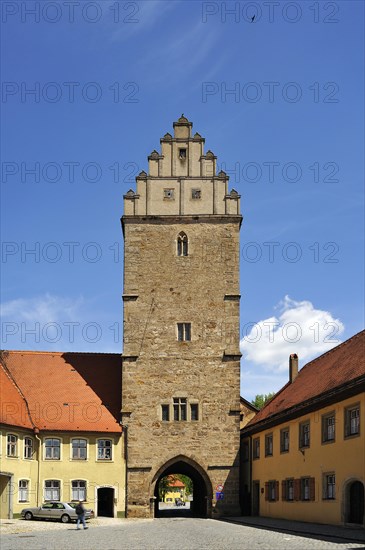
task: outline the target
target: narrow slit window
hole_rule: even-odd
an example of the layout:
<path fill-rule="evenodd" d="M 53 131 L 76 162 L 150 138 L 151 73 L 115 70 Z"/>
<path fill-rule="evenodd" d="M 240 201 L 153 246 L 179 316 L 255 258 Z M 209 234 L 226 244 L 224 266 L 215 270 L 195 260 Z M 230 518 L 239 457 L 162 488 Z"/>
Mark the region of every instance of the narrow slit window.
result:
<path fill-rule="evenodd" d="M 179 159 L 182 160 L 186 160 L 187 156 L 187 149 L 185 148 L 180 148 L 179 151 Z"/>
<path fill-rule="evenodd" d="M 190 405 L 191 413 L 191 420 L 194 421 L 198 421 L 199 419 L 199 411 L 198 404 L 192 404 Z"/>
<path fill-rule="evenodd" d="M 191 324 L 189 323 L 178 323 L 177 326 L 177 333 L 178 341 L 191 341 Z"/>
<path fill-rule="evenodd" d="M 186 398 L 174 398 L 173 401 L 174 417 L 174 421 L 186 421 L 187 419 L 187 402 Z"/>
<path fill-rule="evenodd" d="M 183 232 L 182 232 L 178 235 L 177 242 L 177 255 L 180 256 L 188 256 L 188 239 L 187 235 Z"/>
<path fill-rule="evenodd" d="M 169 405 L 162 405 L 162 421 L 169 421 Z"/>

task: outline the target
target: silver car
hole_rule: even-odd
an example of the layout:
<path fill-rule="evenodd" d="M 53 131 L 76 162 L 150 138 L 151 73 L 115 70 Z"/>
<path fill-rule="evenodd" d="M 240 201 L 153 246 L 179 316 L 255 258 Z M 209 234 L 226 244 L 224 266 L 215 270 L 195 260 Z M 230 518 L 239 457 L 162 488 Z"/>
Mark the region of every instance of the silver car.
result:
<path fill-rule="evenodd" d="M 43 504 L 39 507 L 25 508 L 21 511 L 21 515 L 25 520 L 40 519 L 50 519 L 59 520 L 64 523 L 68 523 L 74 520 L 76 521 L 78 517 L 75 510 L 77 503 L 53 502 L 48 502 Z M 90 519 L 94 514 L 92 510 L 85 510 L 85 519 Z"/>

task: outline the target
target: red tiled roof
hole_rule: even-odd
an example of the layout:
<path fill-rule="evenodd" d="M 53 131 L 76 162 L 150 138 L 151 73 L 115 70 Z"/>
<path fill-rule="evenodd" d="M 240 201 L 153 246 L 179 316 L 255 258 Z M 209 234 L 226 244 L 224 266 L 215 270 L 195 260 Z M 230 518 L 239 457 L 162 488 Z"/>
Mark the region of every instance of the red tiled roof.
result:
<path fill-rule="evenodd" d="M 292 383 L 288 382 L 247 425 L 245 429 L 250 428 L 271 417 L 333 390 L 339 390 L 343 386 L 365 375 L 365 330 L 308 363 L 299 371 L 298 375 Z"/>
<path fill-rule="evenodd" d="M 173 477 L 174 476 L 169 476 L 169 483 L 168 483 L 170 487 L 183 488 L 185 487 L 185 485 L 182 481 L 178 479 Z"/>
<path fill-rule="evenodd" d="M 5 364 L 11 376 L 28 403 L 32 422 L 39 430 L 50 430 L 102 432 L 113 432 L 117 433 L 122 431 L 119 421 L 121 405 L 121 355 L 115 354 L 10 351 L 5 353 Z M 15 394 L 8 384 L 5 393 L 5 398 L 14 399 Z"/>
<path fill-rule="evenodd" d="M 32 429 L 33 427 L 28 412 L 26 402 L 10 375 L 1 364 L 0 371 L 0 401 L 1 405 L 0 410 L 0 423 L 6 424 L 13 426 L 22 427 Z"/>

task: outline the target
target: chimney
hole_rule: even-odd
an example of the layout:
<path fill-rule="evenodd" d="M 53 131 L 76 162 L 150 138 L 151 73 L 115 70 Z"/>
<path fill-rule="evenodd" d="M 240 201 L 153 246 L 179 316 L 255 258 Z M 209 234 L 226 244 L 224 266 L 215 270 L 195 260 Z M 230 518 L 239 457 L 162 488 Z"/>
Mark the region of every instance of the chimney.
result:
<path fill-rule="evenodd" d="M 289 359 L 289 383 L 293 383 L 296 378 L 298 374 L 298 358 L 297 354 L 290 354 Z"/>

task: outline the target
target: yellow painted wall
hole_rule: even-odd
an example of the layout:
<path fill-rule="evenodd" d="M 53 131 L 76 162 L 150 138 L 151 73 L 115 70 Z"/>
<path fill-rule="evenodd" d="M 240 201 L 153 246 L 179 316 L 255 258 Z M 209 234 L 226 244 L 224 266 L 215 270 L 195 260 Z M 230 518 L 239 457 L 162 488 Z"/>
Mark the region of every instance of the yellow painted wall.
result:
<path fill-rule="evenodd" d="M 172 489 L 168 491 L 165 495 L 164 501 L 167 502 L 167 499 L 171 498 L 174 503 L 176 498 L 182 498 L 180 499 L 185 500 L 185 489 L 183 488 L 172 488 Z"/>
<path fill-rule="evenodd" d="M 19 428 L 15 429 L 3 426 L 2 425 L 0 435 L 0 452 L 1 472 L 5 474 L 13 474 L 11 479 L 5 476 L 1 476 L 1 489 L 0 518 L 8 518 L 9 508 L 9 497 L 12 511 L 15 514 L 23 508 L 24 504 L 18 502 L 19 498 L 18 489 L 19 479 L 28 480 L 30 489 L 30 501 L 31 505 L 36 505 L 35 497 L 37 474 L 37 460 L 28 460 L 23 459 L 24 447 L 24 437 L 33 437 L 34 443 L 37 443 L 32 433 Z M 7 434 L 13 434 L 18 436 L 17 447 L 17 457 L 7 458 Z"/>
<path fill-rule="evenodd" d="M 346 483 L 354 479 L 365 482 L 365 393 L 356 396 L 282 424 L 252 436 L 252 440 L 260 435 L 260 459 L 252 459 L 252 481 L 260 480 L 260 489 L 265 488 L 265 482 L 272 480 L 279 481 L 279 500 L 274 502 L 265 501 L 265 493 L 260 493 L 260 515 L 319 523 L 340 524 L 344 522 L 344 505 Z M 281 481 L 287 478 L 298 478 L 307 477 L 315 477 L 315 501 L 282 501 L 282 492 Z M 360 402 L 360 435 L 347 438 L 344 437 L 344 408 Z M 335 411 L 335 442 L 322 444 L 322 415 Z M 336 476 L 336 500 L 323 500 L 323 474 L 333 472 Z M 310 419 L 310 448 L 305 449 L 302 453 L 299 449 L 299 423 Z M 286 426 L 290 427 L 290 445 L 288 453 L 280 453 L 280 430 Z M 265 434 L 273 433 L 273 456 L 265 457 Z"/>
<path fill-rule="evenodd" d="M 60 501 L 72 501 L 72 495 L 71 480 L 85 480 L 87 484 L 87 492 L 86 507 L 91 508 L 97 513 L 97 487 L 114 487 L 116 500 L 114 508 L 114 516 L 123 515 L 125 508 L 125 469 L 123 436 L 116 434 L 50 433 L 40 435 L 42 446 L 39 464 L 40 476 L 39 474 L 40 483 L 38 492 L 38 443 L 33 435 L 36 445 L 36 451 L 32 460 L 23 458 L 23 447 L 24 437 L 32 435 L 19 429 L 15 430 L 2 427 L 1 432 L 1 472 L 13 473 L 13 485 L 12 506 L 14 514 L 19 514 L 23 508 L 37 505 L 37 496 L 39 505 L 44 501 L 44 480 L 60 480 L 61 492 Z M 45 460 L 44 455 L 44 437 L 52 437 L 61 439 L 61 460 Z M 97 461 L 97 440 L 99 439 L 113 439 L 113 453 L 111 461 Z M 84 439 L 88 440 L 86 460 L 72 460 L 71 455 L 71 438 Z M 11 433 L 19 435 L 18 446 L 18 458 L 11 458 L 6 456 L 7 433 Z M 29 503 L 19 502 L 18 484 L 20 479 L 29 479 Z M 3 517 L 7 517 L 7 502 L 1 512 Z M 4 485 L 4 478 L 1 479 Z"/>

